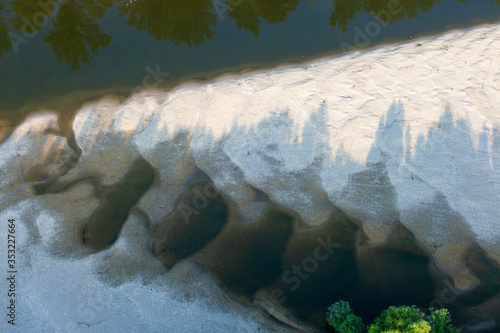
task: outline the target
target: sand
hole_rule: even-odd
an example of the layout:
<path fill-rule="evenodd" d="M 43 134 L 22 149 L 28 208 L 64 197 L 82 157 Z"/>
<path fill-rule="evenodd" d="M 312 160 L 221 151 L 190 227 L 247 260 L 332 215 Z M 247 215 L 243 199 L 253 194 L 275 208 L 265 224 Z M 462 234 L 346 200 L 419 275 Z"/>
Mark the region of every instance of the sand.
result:
<path fill-rule="evenodd" d="M 82 153 L 75 165 L 66 162 L 75 154 L 63 137 L 47 131 L 55 126 L 54 113 L 31 116 L 0 146 L 2 216 L 17 216 L 29 236 L 25 243 L 26 252 L 41 250 L 26 266 L 24 274 L 34 274 L 25 286 L 34 290 L 42 283 L 53 283 L 76 267 L 66 264 L 52 274 L 38 273 L 45 265 L 57 265 L 52 253 L 54 244 L 68 243 L 64 251 L 86 258 L 85 251 L 71 245 L 71 227 L 79 218 L 70 219 L 69 196 L 53 195 L 35 196 L 30 186 L 43 179 L 60 176 L 54 186 L 60 188 L 91 175 L 100 178 L 103 185 L 113 184 L 121 179 L 137 156 L 142 155 L 158 172 L 159 180 L 143 197 L 138 206 L 155 223 L 171 211 L 185 181 L 196 166 L 205 172 L 223 192 L 235 201 L 245 218 L 252 219 L 262 213 L 262 205 L 255 201 L 253 188 L 261 189 L 274 201 L 297 212 L 308 225 L 319 225 L 336 206 L 359 220 L 372 243 L 383 242 L 389 234 L 392 220 L 398 219 L 434 257 L 437 266 L 452 278 L 456 288 L 465 290 L 479 283 L 462 261 L 468 247 L 477 243 L 493 258 L 500 262 L 500 66 L 500 25 L 490 25 L 394 45 L 317 60 L 305 64 L 237 75 L 224 75 L 207 84 L 184 84 L 170 91 L 144 91 L 121 103 L 108 98 L 85 105 L 78 111 L 72 124 L 76 142 Z M 84 217 L 95 205 L 95 195 L 83 185 L 75 190 L 85 208 L 78 212 Z M 54 317 L 59 308 L 55 305 L 45 310 L 33 310 L 32 314 L 48 327 L 55 327 Z M 42 166 L 51 167 L 59 158 L 63 161 L 46 173 L 27 180 L 21 172 Z M 49 302 L 49 294 L 27 300 L 29 308 L 39 309 Z M 99 275 L 92 269 L 83 269 L 79 272 L 92 282 Z M 126 297 L 136 289 L 132 280 L 131 286 L 117 292 Z M 90 256 L 87 260 L 104 262 L 104 256 Z M 80 292 L 67 285 L 67 291 Z"/>

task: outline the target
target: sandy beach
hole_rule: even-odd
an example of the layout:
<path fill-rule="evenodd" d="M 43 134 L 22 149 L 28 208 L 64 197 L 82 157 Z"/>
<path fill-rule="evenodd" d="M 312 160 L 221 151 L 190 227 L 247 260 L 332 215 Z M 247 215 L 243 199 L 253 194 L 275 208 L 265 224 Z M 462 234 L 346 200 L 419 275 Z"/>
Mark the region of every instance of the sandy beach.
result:
<path fill-rule="evenodd" d="M 146 256 L 144 248 L 148 241 L 144 232 L 130 233 L 103 252 L 91 254 L 74 242 L 74 229 L 97 205 L 94 191 L 88 183 L 74 183 L 89 177 L 98 177 L 104 186 L 119 182 L 137 156 L 142 156 L 157 172 L 157 181 L 140 200 L 137 206 L 155 224 L 172 210 L 190 174 L 197 167 L 207 174 L 221 191 L 235 202 L 245 219 L 256 219 L 265 207 L 254 197 L 255 189 L 265 192 L 273 202 L 297 212 L 306 225 L 320 225 L 336 207 L 359 221 L 371 244 L 385 242 L 391 231 L 391 221 L 398 219 L 433 257 L 436 267 L 453 279 L 454 288 L 464 291 L 480 283 L 463 261 L 467 249 L 477 244 L 500 265 L 500 63 L 500 25 L 489 25 L 330 58 L 317 59 L 306 64 L 237 75 L 224 75 L 207 84 L 184 84 L 170 91 L 143 91 L 121 103 L 107 98 L 84 105 L 76 114 L 72 126 L 77 149 L 58 133 L 57 113 L 50 110 L 30 116 L 0 146 L 0 162 L 2 170 L 0 217 L 16 216 L 23 250 L 23 285 L 34 290 L 57 275 L 61 276 L 78 267 L 88 281 L 98 281 L 98 264 L 119 265 L 108 261 L 125 253 L 138 263 L 128 245 L 137 250 L 137 256 Z M 82 320 L 50 300 L 49 294 L 25 294 L 22 305 L 48 329 L 60 326 L 63 319 L 75 324 Z M 143 282 L 136 275 L 112 295 L 125 303 Z M 71 188 L 65 193 L 37 195 L 33 185 L 54 178 L 53 189 Z M 74 284 L 61 284 L 60 291 L 85 299 L 90 291 Z M 150 317 L 141 324 L 149 328 L 159 327 L 160 319 Z M 212 308 L 195 309 L 206 314 L 222 313 L 217 302 Z M 137 216 L 131 215 L 126 227 L 141 229 Z M 147 300 L 160 305 L 159 286 Z M 136 306 L 127 310 L 142 317 L 141 303 L 135 298 Z M 52 274 L 46 268 L 59 260 L 66 262 Z M 242 309 L 234 316 L 234 326 L 239 324 L 247 310 Z M 61 258 L 68 254 L 77 262 L 71 265 Z M 245 322 L 251 332 L 255 328 L 251 322 Z M 155 267 L 155 277 L 163 269 Z"/>

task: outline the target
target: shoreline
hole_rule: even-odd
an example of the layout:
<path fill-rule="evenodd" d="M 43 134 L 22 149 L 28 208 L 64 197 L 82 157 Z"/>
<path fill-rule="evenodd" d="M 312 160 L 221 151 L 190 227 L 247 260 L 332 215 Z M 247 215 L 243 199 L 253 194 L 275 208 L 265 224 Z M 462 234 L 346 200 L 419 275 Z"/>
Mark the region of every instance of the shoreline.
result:
<path fill-rule="evenodd" d="M 122 101 L 105 98 L 84 104 L 72 119 L 72 135 L 82 154 L 76 154 L 66 137 L 59 135 L 60 119 L 56 113 L 32 114 L 0 145 L 0 163 L 6 174 L 1 186 L 3 202 L 0 214 L 15 215 L 22 223 L 19 231 L 41 240 L 32 250 L 68 249 L 69 253 L 82 255 L 82 249 L 71 242 L 82 218 L 93 211 L 98 202 L 93 185 L 83 181 L 94 175 L 102 186 L 114 185 L 122 179 L 135 159 L 141 155 L 156 170 L 157 182 L 139 200 L 137 207 L 155 223 L 171 212 L 184 188 L 182 184 L 197 167 L 212 180 L 218 189 L 234 201 L 247 221 L 261 215 L 263 207 L 259 194 L 266 194 L 272 202 L 294 211 L 310 226 L 319 226 L 332 211 L 332 204 L 362 223 L 368 245 L 381 243 L 390 237 L 393 220 L 397 220 L 416 237 L 415 241 L 429 251 L 439 271 L 452 278 L 454 289 L 462 293 L 478 285 L 480 277 L 468 264 L 471 245 L 477 245 L 493 263 L 500 264 L 500 233 L 498 227 L 500 192 L 500 116 L 496 109 L 500 102 L 500 66 L 496 59 L 500 51 L 500 24 L 451 32 L 431 38 L 385 46 L 305 64 L 237 74 L 227 73 L 205 83 L 184 83 L 168 91 L 145 91 Z M 131 216 L 115 246 L 91 257 L 106 267 L 103 256 L 129 250 L 128 245 L 148 244 L 146 236 L 133 236 L 133 228 L 139 228 L 137 218 Z M 37 195 L 33 187 L 52 179 L 60 189 L 69 188 L 58 194 Z M 122 259 L 113 266 L 123 265 Z"/>
<path fill-rule="evenodd" d="M 103 105 L 107 111 L 107 113 L 111 111 L 111 113 L 107 114 L 106 117 L 107 118 L 106 122 L 112 121 L 112 118 L 124 113 L 115 109 L 122 107 L 131 108 L 127 104 L 132 106 L 138 101 L 144 100 L 144 101 L 148 100 L 152 102 L 152 106 L 156 104 L 160 105 L 160 104 L 164 103 L 169 100 L 174 100 L 180 95 L 190 96 L 190 99 L 196 95 L 195 91 L 199 91 L 203 94 L 211 94 L 211 91 L 216 90 L 220 90 L 222 94 L 228 94 L 227 96 L 221 95 L 219 96 L 223 96 L 224 100 L 228 98 L 232 95 L 238 100 L 245 99 L 246 93 L 245 91 L 231 91 L 226 89 L 226 85 L 230 89 L 231 85 L 238 84 L 238 85 L 243 84 L 243 85 L 247 84 L 247 89 L 255 89 L 254 86 L 253 80 L 257 79 L 261 81 L 264 88 L 269 90 L 273 84 L 273 80 L 278 80 L 285 75 L 292 77 L 292 80 L 296 80 L 297 77 L 300 83 L 300 75 L 311 76 L 307 73 L 308 69 L 323 68 L 327 68 L 331 62 L 331 64 L 335 64 L 339 62 L 343 62 L 347 64 L 347 70 L 349 67 L 355 66 L 359 59 L 364 58 L 369 58 L 378 53 L 378 57 L 387 57 L 384 55 L 388 52 L 393 54 L 397 54 L 399 52 L 393 50 L 399 50 L 402 48 L 408 49 L 409 48 L 414 48 L 412 53 L 417 56 L 423 54 L 422 51 L 426 46 L 420 47 L 413 46 L 409 43 L 412 43 L 423 42 L 423 40 L 418 40 L 408 43 L 408 42 L 394 46 L 387 45 L 380 47 L 375 48 L 364 52 L 358 53 L 349 54 L 340 56 L 341 57 L 326 58 L 321 61 L 315 61 L 309 62 L 304 66 L 289 66 L 285 65 L 281 66 L 270 72 L 266 70 L 255 71 L 243 74 L 227 73 L 219 76 L 214 80 L 207 83 L 191 82 L 187 82 L 180 85 L 166 92 L 161 90 L 147 91 L 142 92 L 124 100 L 123 101 L 112 98 L 105 97 L 97 101 L 89 102 L 85 104 L 81 107 L 75 117 L 79 117 L 82 121 L 85 119 L 81 117 L 82 113 L 94 117 L 88 111 L 96 106 Z M 224 119 L 224 117 L 233 117 L 236 115 L 240 114 L 240 118 L 242 115 L 244 120 L 245 121 L 249 122 L 249 125 L 254 124 L 261 120 L 263 120 L 272 115 L 274 111 L 272 112 L 266 111 L 262 112 L 255 108 L 265 107 L 263 103 L 257 102 L 258 103 L 251 107 L 253 110 L 248 113 L 251 114 L 258 115 L 258 118 L 251 119 L 244 116 L 242 109 L 236 110 L 231 111 L 226 114 L 223 112 L 218 111 L 214 111 L 212 115 L 204 113 L 203 117 L 207 119 L 205 120 L 212 121 L 209 119 Z M 373 142 L 373 134 L 367 133 L 360 133 L 360 135 L 365 136 L 364 142 L 359 140 L 362 138 L 356 140 L 361 144 L 355 148 L 349 148 L 345 150 L 350 154 L 354 153 L 355 154 L 349 158 L 353 158 L 358 159 L 354 156 L 361 154 L 366 156 L 367 150 Z M 184 112 L 185 115 L 188 115 L 186 120 L 180 119 L 178 117 L 174 117 L 181 127 L 184 126 L 189 132 L 194 133 L 202 129 L 198 125 L 194 124 L 190 124 L 191 120 L 194 120 L 193 116 L 200 117 L 195 113 L 189 113 Z M 298 116 L 300 117 L 296 119 L 299 121 L 298 127 L 298 132 L 293 134 L 300 137 L 301 133 L 300 125 L 301 126 L 308 123 L 307 117 L 311 117 L 311 112 L 317 110 L 311 110 L 311 106 L 308 106 L 309 110 L 304 112 L 298 109 L 293 112 L 295 113 L 294 117 Z M 435 124 L 440 121 L 438 116 L 437 118 L 435 114 L 429 114 L 429 119 L 425 119 L 423 124 L 420 125 L 424 131 L 424 139 L 426 135 L 425 132 L 432 129 Z M 459 34 L 456 30 L 455 32 L 451 32 L 441 36 L 436 36 L 432 38 L 427 40 L 424 44 L 428 44 L 435 45 L 437 40 L 441 41 L 447 39 L 452 38 L 457 42 L 456 35 Z M 226 121 L 226 124 L 221 127 L 216 125 L 215 127 L 212 126 L 211 132 L 215 134 L 214 130 L 218 132 L 217 136 L 224 135 L 223 133 L 229 130 L 234 124 L 230 123 L 234 121 L 229 119 L 228 118 L 229 122 Z M 481 31 L 485 31 L 485 32 L 494 30 L 498 30 L 498 25 L 496 26 L 484 26 L 480 28 L 475 28 L 466 30 L 461 32 L 462 35 L 466 35 L 474 32 Z M 354 117 L 358 117 L 362 114 L 358 111 L 354 111 L 353 115 L 344 114 L 334 116 L 339 118 L 341 126 L 349 125 L 349 123 L 342 119 L 347 116 L 347 119 Z M 347 105 L 347 107 L 351 107 L 352 102 L 348 99 L 342 98 L 338 100 L 337 92 L 333 92 L 333 90 L 330 92 L 332 93 L 331 98 L 335 99 L 335 104 L 342 103 Z M 440 65 L 431 64 L 429 74 L 434 76 L 438 78 L 438 80 L 442 76 L 439 72 L 439 68 L 436 67 Z M 453 92 L 453 88 L 449 89 L 448 91 L 439 92 L 446 98 L 446 96 L 454 97 L 453 95 L 459 98 L 464 98 L 459 94 L 463 94 L 460 92 Z M 500 128 L 500 116 L 496 116 L 490 112 L 488 115 L 494 117 L 488 121 L 493 121 L 490 126 L 493 126 L 493 128 Z M 417 144 L 417 139 L 420 140 L 420 133 L 415 134 L 413 129 L 411 134 L 412 138 L 409 143 L 403 143 L 403 145 L 408 145 L 413 146 Z M 424 101 L 412 100 L 410 95 L 409 101 L 418 105 L 422 104 L 424 108 L 434 108 L 436 107 Z M 339 144 L 344 145 L 348 144 L 352 146 L 349 141 L 345 141 L 342 138 L 338 143 L 333 142 L 333 149 L 338 149 L 344 146 L 339 146 Z M 357 95 L 361 100 L 365 100 L 364 104 L 360 104 L 364 107 L 367 103 L 372 103 L 381 97 L 376 97 L 376 99 L 371 98 L 367 100 L 363 95 Z M 448 52 L 447 50 L 437 50 L 433 49 L 434 54 L 438 53 L 437 57 L 438 56 L 445 57 Z M 126 132 L 132 133 L 138 130 L 140 134 L 141 129 L 135 129 L 130 126 L 134 125 L 126 125 Z M 338 128 L 338 124 L 331 124 L 323 131 L 332 131 L 329 129 L 337 127 L 341 132 L 343 127 Z M 155 114 L 155 110 L 148 110 L 147 114 L 143 115 L 149 119 Z M 332 145 L 327 143 L 331 139 L 327 139 L 329 134 L 325 134 L 328 136 L 321 139 L 327 141 L 318 141 L 323 145 Z M 415 122 L 412 119 L 418 120 L 421 116 L 417 113 L 410 116 L 409 120 Z M 321 98 L 317 97 L 312 97 L 316 100 L 312 103 L 315 103 L 321 107 L 322 103 Z M 485 99 L 480 95 L 483 92 L 479 91 L 474 97 L 481 101 Z M 397 104 L 394 106 L 394 101 L 388 102 L 393 105 L 392 107 L 396 107 L 396 113 L 393 117 L 398 117 L 398 108 Z M 199 102 L 206 103 L 196 97 L 194 99 L 194 105 L 199 105 Z M 307 85 L 313 87 L 316 85 L 315 81 L 308 81 Z M 357 67 L 366 68 L 364 70 L 370 69 L 370 65 L 365 64 Z M 293 106 L 289 101 L 283 99 L 282 104 Z M 464 116 L 464 111 L 466 115 L 468 111 L 464 109 L 459 116 L 458 114 L 459 119 Z M 415 166 L 408 170 L 411 174 L 416 173 Z M 131 116 L 137 119 L 138 113 L 134 110 Z M 321 221 L 327 214 L 327 212 L 323 212 L 322 217 L 318 217 Z M 366 93 L 366 88 L 361 87 L 360 93 Z M 478 112 L 481 116 L 485 116 L 484 113 L 484 109 Z M 87 134 L 81 133 L 74 133 L 76 137 Z M 408 72 L 409 67 L 414 64 L 409 63 L 407 68 L 403 68 Z M 443 82 L 445 86 L 454 83 L 452 82 Z M 366 123 L 366 121 L 374 121 L 367 118 L 360 124 Z M 470 75 L 469 80 L 472 80 L 474 76 L 471 71 Z M 326 94 L 323 98 L 323 103 L 326 99 L 330 98 Z M 280 107 L 274 102 L 272 108 Z M 428 84 L 423 77 L 424 81 L 420 84 L 422 85 Z M 414 89 L 410 85 L 408 88 L 404 86 L 404 89 Z M 402 158 L 406 158 L 406 152 L 402 152 L 403 154 Z M 300 99 L 307 100 L 309 97 L 305 96 Z M 357 214 L 353 214 L 354 217 L 358 218 L 361 217 Z M 478 124 L 473 126 L 477 128 L 483 125 Z M 405 100 L 400 100 L 398 103 L 405 103 Z M 389 85 L 390 80 L 383 80 Z M 364 78 L 358 75 L 362 81 L 366 79 Z M 353 127 L 351 130 L 355 133 L 356 129 Z M 114 130 L 122 131 L 122 129 L 117 128 Z M 350 73 L 348 69 L 345 73 L 346 74 Z M 488 100 L 487 101 L 491 105 L 492 101 Z M 269 78 L 269 74 L 273 76 L 273 78 Z M 291 123 L 290 126 L 298 126 Z M 417 74 L 416 72 L 413 72 L 413 76 Z M 277 202 L 283 204 L 279 199 Z M 434 49 L 436 46 L 440 47 L 440 44 L 433 47 Z M 446 103 L 443 106 L 447 109 Z M 460 104 L 460 99 L 456 101 Z M 390 120 L 386 119 L 386 121 L 393 121 L 395 120 Z M 73 128 L 75 128 L 76 124 L 73 124 Z M 378 66 L 377 62 L 373 64 Z M 383 75 L 377 79 L 383 78 Z M 395 88 L 401 90 L 398 86 Z M 405 131 L 405 129 L 401 129 L 400 131 Z M 361 151 L 358 148 L 363 147 Z M 137 120 L 133 122 L 137 124 Z M 206 90 L 207 86 L 210 89 Z M 236 107 L 241 108 L 241 105 Z M 405 121 L 403 120 L 396 120 L 397 121 Z M 297 120 L 292 120 L 293 123 Z M 436 99 L 435 96 L 431 98 Z M 173 127 L 171 125 L 166 127 Z M 361 168 L 355 167 L 359 170 Z M 330 198 L 331 200 L 331 194 L 329 194 Z M 290 206 L 286 204 L 285 204 L 284 206 Z M 218 103 L 215 99 L 214 102 Z M 485 41 L 488 41 L 487 37 Z M 468 61 L 474 61 L 472 59 Z M 404 98 L 402 95 L 400 98 Z M 200 98 L 206 98 L 205 96 Z M 211 106 L 209 109 L 213 109 Z M 440 113 L 443 111 L 437 111 Z M 239 118 L 237 122 L 240 122 Z M 414 155 L 414 152 L 410 153 Z M 367 157 L 361 157 L 365 159 Z M 376 96 L 381 96 L 379 95 L 373 95 Z M 158 102 L 155 101 L 157 98 Z M 350 97 L 351 101 L 353 99 Z M 366 161 L 372 163 L 374 162 Z M 306 217 L 306 222 L 308 219 Z M 238 105 L 233 103 L 231 104 Z M 464 62 L 466 63 L 466 59 Z M 369 66 L 368 68 L 365 66 Z M 344 83 L 344 87 L 346 86 Z M 474 119 L 470 119 L 471 121 Z M 85 147 L 83 150 L 85 151 Z M 377 157 L 376 159 L 381 157 Z M 327 89 L 331 90 L 330 88 Z M 296 108 L 295 106 L 292 107 Z M 419 125 L 418 123 L 415 124 Z"/>
<path fill-rule="evenodd" d="M 97 90 L 79 90 L 45 100 L 27 104 L 19 108 L 0 110 L 0 135 L 0 144 L 10 135 L 15 128 L 31 115 L 49 110 L 60 114 L 62 128 L 67 128 L 71 126 L 71 120 L 79 110 L 87 104 L 97 102 L 103 99 L 117 100 L 122 104 L 135 95 L 151 91 L 167 94 L 179 87 L 191 84 L 205 84 L 217 81 L 227 76 L 241 77 L 248 74 L 254 74 L 293 67 L 305 66 L 315 63 L 325 62 L 334 58 L 360 53 L 366 53 L 381 48 L 426 40 L 446 34 L 450 34 L 461 31 L 468 31 L 473 29 L 490 27 L 499 24 L 495 21 L 470 24 L 464 27 L 455 26 L 451 28 L 429 32 L 407 40 L 395 38 L 371 45 L 365 48 L 358 48 L 354 51 L 345 52 L 341 50 L 326 51 L 316 54 L 312 57 L 306 55 L 304 59 L 299 55 L 275 61 L 251 63 L 209 71 L 199 72 L 178 77 L 167 85 L 135 92 L 131 92 L 129 87 L 116 87 Z"/>

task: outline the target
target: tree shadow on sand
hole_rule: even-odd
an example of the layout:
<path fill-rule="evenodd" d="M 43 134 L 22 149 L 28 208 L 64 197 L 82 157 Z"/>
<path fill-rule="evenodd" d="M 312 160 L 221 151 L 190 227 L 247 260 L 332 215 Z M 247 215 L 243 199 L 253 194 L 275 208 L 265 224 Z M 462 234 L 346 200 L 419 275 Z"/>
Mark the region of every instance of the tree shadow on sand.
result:
<path fill-rule="evenodd" d="M 159 229 L 148 227 L 158 252 L 169 253 L 167 266 L 171 267 L 181 260 L 194 260 L 208 269 L 225 289 L 250 301 L 262 296 L 270 301 L 273 307 L 283 307 L 301 319 L 321 327 L 325 307 L 341 298 L 351 302 L 368 321 L 389 305 L 414 304 L 424 308 L 432 305 L 436 299 L 451 309 L 454 315 L 467 313 L 462 319 L 456 318 L 459 324 L 490 319 L 471 310 L 486 309 L 491 301 L 500 296 L 500 283 L 496 273 L 500 268 L 482 248 L 493 249 L 499 244 L 478 237 L 468 221 L 454 206 L 458 202 L 453 191 L 458 190 L 468 198 L 471 211 L 479 199 L 487 211 L 474 213 L 494 214 L 495 189 L 498 184 L 484 180 L 500 167 L 499 142 L 497 134 L 486 127 L 479 133 L 474 132 L 466 119 L 454 117 L 451 108 L 446 108 L 436 124 L 413 142 L 411 124 L 405 120 L 404 105 L 395 101 L 381 119 L 366 162 L 362 163 L 353 159 L 342 149 L 332 153 L 327 140 L 330 136 L 327 109 L 325 104 L 309 116 L 302 129 L 302 139 L 298 140 L 297 128 L 286 110 L 275 113 L 252 127 L 238 126 L 236 121 L 228 134 L 220 138 L 200 127 L 191 135 L 181 136 L 187 142 L 171 148 L 170 137 L 178 138 L 184 129 L 178 128 L 173 134 L 150 118 L 141 119 L 140 133 L 147 142 L 163 142 L 158 152 L 184 149 L 221 193 L 212 216 L 221 216 L 220 224 L 208 234 L 204 214 L 194 214 L 181 240 L 175 237 L 183 228 L 182 210 L 166 216 Z M 448 278 L 432 258 L 462 262 L 479 280 L 479 285 L 464 292 L 453 291 L 457 297 L 443 299 L 443 292 L 450 292 L 450 284 L 442 284 Z M 248 185 L 266 201 L 257 219 L 246 219 L 237 209 L 229 194 Z M 303 209 L 300 202 L 316 202 L 330 215 L 319 227 L 307 227 L 294 211 Z M 252 165 L 256 163 L 262 171 L 258 180 L 250 178 L 238 165 Z M 305 167 L 281 172 L 291 156 L 299 156 Z M 348 177 L 338 189 L 325 188 L 324 183 L 347 173 Z M 224 176 L 235 180 L 232 184 L 223 183 L 216 177 L 222 166 L 229 171 Z M 373 245 L 367 235 L 381 234 L 387 240 Z M 149 161 L 159 170 L 172 161 L 161 159 Z M 174 210 L 194 196 L 188 193 L 173 206 Z M 451 257 L 443 256 L 440 251 L 447 248 L 458 249 Z M 292 198 L 291 189 L 302 195 L 296 199 Z M 173 217 L 178 225 L 170 227 L 168 223 Z M 494 197 L 484 199 L 484 193 L 490 191 Z M 321 244 L 336 243 L 330 250 Z M 279 189 L 277 184 L 290 184 L 287 188 Z M 314 259 L 320 248 L 322 260 Z M 217 161 L 213 160 L 214 152 L 219 151 Z M 152 156 L 150 152 L 143 155 L 146 160 Z M 499 322 L 498 314 L 492 313 L 493 318 Z M 208 237 L 198 240 L 201 233 Z M 424 198 L 414 193 L 426 193 Z M 453 189 L 446 184 L 455 184 Z"/>

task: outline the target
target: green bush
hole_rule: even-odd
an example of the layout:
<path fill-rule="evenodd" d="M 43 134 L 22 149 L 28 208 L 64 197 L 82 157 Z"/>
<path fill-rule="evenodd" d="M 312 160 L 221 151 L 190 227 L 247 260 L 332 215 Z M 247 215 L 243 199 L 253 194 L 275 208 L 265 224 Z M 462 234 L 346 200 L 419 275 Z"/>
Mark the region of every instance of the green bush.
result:
<path fill-rule="evenodd" d="M 431 332 L 431 325 L 424 318 L 424 314 L 415 306 L 400 306 L 398 307 L 392 306 L 383 311 L 379 317 L 375 319 L 375 323 L 369 326 L 367 331 L 370 333 L 427 333 Z"/>
<path fill-rule="evenodd" d="M 460 329 L 454 327 L 454 326 L 451 322 L 451 317 L 449 311 L 446 309 L 438 309 L 430 308 L 430 315 L 426 318 L 431 324 L 432 330 L 431 328 L 431 333 L 460 333 Z"/>
<path fill-rule="evenodd" d="M 341 300 L 328 307 L 326 317 L 327 321 L 337 332 L 342 333 L 359 333 L 363 332 L 365 327 L 360 317 L 353 314 L 353 310 L 348 302 Z"/>
<path fill-rule="evenodd" d="M 427 317 L 414 305 L 412 306 L 391 306 L 387 309 L 383 311 L 379 317 L 375 319 L 375 323 L 368 326 L 368 333 L 460 333 L 460 330 L 452 325 L 450 313 L 447 309 L 439 309 L 429 308 L 430 313 Z M 353 310 L 348 302 L 340 300 L 327 309 L 327 321 L 338 333 L 360 333 L 366 330 L 361 318 L 353 314 Z"/>

